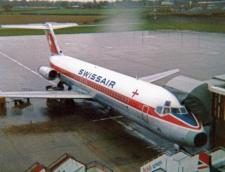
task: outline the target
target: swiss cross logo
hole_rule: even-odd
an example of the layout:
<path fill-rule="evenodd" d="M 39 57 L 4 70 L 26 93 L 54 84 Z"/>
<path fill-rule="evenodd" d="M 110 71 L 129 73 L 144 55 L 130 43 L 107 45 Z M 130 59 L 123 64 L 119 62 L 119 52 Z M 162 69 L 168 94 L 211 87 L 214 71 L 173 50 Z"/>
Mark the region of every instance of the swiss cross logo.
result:
<path fill-rule="evenodd" d="M 138 96 L 139 95 L 138 90 L 137 88 L 136 90 L 132 92 L 133 96 L 132 94 L 132 98 L 137 95 Z"/>

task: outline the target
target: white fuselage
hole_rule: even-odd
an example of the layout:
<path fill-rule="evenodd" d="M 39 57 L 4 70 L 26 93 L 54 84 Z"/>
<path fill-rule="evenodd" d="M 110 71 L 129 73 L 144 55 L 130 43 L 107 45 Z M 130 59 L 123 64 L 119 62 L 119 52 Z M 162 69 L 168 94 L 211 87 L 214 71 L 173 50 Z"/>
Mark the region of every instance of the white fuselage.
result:
<path fill-rule="evenodd" d="M 194 146 L 192 137 L 204 130 L 200 124 L 195 128 L 188 126 L 188 124 L 180 125 L 181 121 L 177 118 L 178 124 L 171 123 L 171 118 L 167 122 L 167 117 L 162 117 L 157 114 L 155 110 L 157 106 L 165 104 L 165 101 L 170 101 L 172 107 L 180 107 L 181 105 L 175 96 L 163 88 L 153 84 L 110 70 L 67 56 L 54 56 L 50 57 L 50 66 L 60 74 L 60 79 L 69 85 L 75 85 L 81 87 L 86 90 L 95 97 L 95 99 L 104 104 L 114 108 L 127 117 L 132 120 L 158 134 L 168 139 L 179 143 Z M 186 139 L 188 134 L 188 140 Z"/>

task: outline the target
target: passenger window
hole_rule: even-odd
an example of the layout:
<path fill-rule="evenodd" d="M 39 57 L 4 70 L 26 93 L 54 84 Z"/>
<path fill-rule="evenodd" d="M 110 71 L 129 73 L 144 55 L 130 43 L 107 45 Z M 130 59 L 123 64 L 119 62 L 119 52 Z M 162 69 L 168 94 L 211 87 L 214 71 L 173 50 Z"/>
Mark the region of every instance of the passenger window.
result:
<path fill-rule="evenodd" d="M 156 108 L 156 112 L 160 114 L 162 113 L 162 106 L 157 106 Z"/>

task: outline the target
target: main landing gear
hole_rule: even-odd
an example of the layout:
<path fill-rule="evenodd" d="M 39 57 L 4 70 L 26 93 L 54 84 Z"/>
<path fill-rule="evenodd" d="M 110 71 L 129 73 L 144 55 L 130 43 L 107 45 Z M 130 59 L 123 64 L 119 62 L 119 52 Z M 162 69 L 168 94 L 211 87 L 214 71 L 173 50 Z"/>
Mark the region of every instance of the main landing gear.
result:
<path fill-rule="evenodd" d="M 23 109 L 31 105 L 30 99 L 28 98 L 26 99 L 15 99 L 14 102 L 14 107 L 16 108 Z"/>
<path fill-rule="evenodd" d="M 59 81 L 57 85 L 57 86 L 50 85 L 46 86 L 46 90 L 49 91 L 49 90 L 54 91 L 60 91 L 64 90 L 64 83 L 61 81 Z"/>
<path fill-rule="evenodd" d="M 48 91 L 52 90 L 50 91 L 60 91 L 65 90 L 65 83 L 63 81 L 59 81 L 57 85 L 57 86 L 50 85 L 46 86 L 46 90 Z M 68 91 L 72 90 L 72 87 L 67 85 L 66 86 Z"/>
<path fill-rule="evenodd" d="M 64 112 L 68 110 L 69 112 L 74 110 L 75 104 L 74 100 L 72 99 L 66 99 L 60 98 L 62 99 L 58 99 L 50 98 L 52 99 L 47 99 L 47 107 L 51 109 L 57 110 L 59 112 Z M 56 86 L 50 85 L 46 86 L 46 91 L 62 91 L 66 89 L 68 90 L 68 91 L 72 89 L 71 86 L 67 86 L 63 81 L 59 81 L 57 85 Z"/>

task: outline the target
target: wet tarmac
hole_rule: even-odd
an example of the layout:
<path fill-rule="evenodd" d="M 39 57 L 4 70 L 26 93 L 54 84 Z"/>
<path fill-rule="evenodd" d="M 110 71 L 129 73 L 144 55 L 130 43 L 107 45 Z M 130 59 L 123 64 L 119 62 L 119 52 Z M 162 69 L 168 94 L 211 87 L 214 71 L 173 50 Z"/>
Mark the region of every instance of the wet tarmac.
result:
<path fill-rule="evenodd" d="M 6 106 L 1 112 L 0 115 L 0 166 L 3 171 L 23 171 L 35 162 L 38 161 L 44 164 L 49 164 L 62 154 L 66 152 L 71 154 L 78 159 L 85 162 L 97 160 L 109 166 L 115 171 L 138 171 L 140 166 L 145 162 L 163 151 L 167 148 L 169 143 L 161 141 L 164 145 L 156 147 L 154 141 L 150 140 L 138 132 L 139 127 L 125 119 L 106 120 L 102 121 L 97 120 L 108 115 L 107 110 L 99 105 L 88 102 L 76 102 L 73 111 L 66 111 L 57 108 L 52 110 L 47 107 L 45 100 L 31 100 L 32 105 L 25 108 L 15 108 L 14 103 L 9 100 Z M 225 34 L 189 32 L 185 31 L 180 32 L 163 31 L 159 32 L 135 32 L 61 35 L 57 36 L 60 46 L 65 54 L 102 66 L 109 68 L 134 77 L 139 77 L 175 68 L 179 68 L 181 73 L 200 80 L 205 80 L 210 79 L 213 75 L 225 74 Z M 48 60 L 49 52 L 45 36 L 20 36 L 18 37 L 0 37 L 0 90 L 5 91 L 34 90 L 44 90 L 46 85 L 51 84 L 42 78 L 35 72 L 40 65 L 48 65 Z"/>

